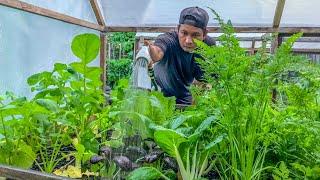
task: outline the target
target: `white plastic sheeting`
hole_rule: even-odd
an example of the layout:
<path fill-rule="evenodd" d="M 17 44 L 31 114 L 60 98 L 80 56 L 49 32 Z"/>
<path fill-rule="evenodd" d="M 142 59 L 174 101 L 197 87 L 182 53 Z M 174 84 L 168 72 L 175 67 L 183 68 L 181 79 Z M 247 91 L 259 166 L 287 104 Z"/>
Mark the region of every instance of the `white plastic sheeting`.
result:
<path fill-rule="evenodd" d="M 177 24 L 180 12 L 184 8 L 192 6 L 199 6 L 209 11 L 210 19 L 209 26 L 217 26 L 217 22 L 213 19 L 213 15 L 207 7 L 212 8 L 218 12 L 224 20 L 230 19 L 235 26 L 265 26 L 272 27 L 273 20 L 277 3 L 278 0 L 97 0 L 98 4 L 106 22 L 107 26 L 116 27 L 143 27 L 172 26 Z M 320 27 L 320 11 L 318 10 L 320 6 L 320 0 L 286 0 L 280 27 Z M 92 10 L 89 0 L 22 0 L 22 1 L 41 7 L 49 9 L 81 19 L 96 23 L 96 19 Z"/>
<path fill-rule="evenodd" d="M 89 0 L 20 0 L 22 1 L 39 7 L 48 9 L 54 11 L 71 16 L 80 19 L 95 23 L 97 23 L 94 13 L 90 4 Z"/>
<path fill-rule="evenodd" d="M 32 93 L 31 93 L 26 81 L 30 75 L 46 70 L 52 70 L 55 62 L 69 63 L 77 60 L 77 58 L 73 55 L 70 47 L 72 39 L 77 34 L 90 32 L 99 35 L 97 31 L 92 30 L 78 26 L 69 24 L 59 21 L 10 8 L 0 6 L 0 94 L 2 94 L 6 91 L 13 91 L 15 94 L 30 97 Z M 99 61 L 98 58 L 94 61 L 93 65 L 99 66 Z"/>
<path fill-rule="evenodd" d="M 287 0 L 285 4 L 285 6 L 282 17 L 280 26 L 283 27 L 289 27 L 293 26 L 298 27 L 320 27 L 320 0 Z"/>
<path fill-rule="evenodd" d="M 253 25 L 258 24 L 267 26 L 271 26 L 272 24 L 274 14 L 276 5 L 276 0 L 182 0 L 138 0 L 110 0 L 104 1 L 102 0 L 101 3 L 104 10 L 104 15 L 108 26 L 136 26 L 140 27 L 147 26 L 152 26 L 175 25 L 178 23 L 179 15 L 181 10 L 187 7 L 194 6 L 198 6 L 208 10 L 210 18 L 209 25 L 217 25 L 217 22 L 213 19 L 213 15 L 207 7 L 211 7 L 215 10 L 226 20 L 231 19 L 234 25 Z"/>

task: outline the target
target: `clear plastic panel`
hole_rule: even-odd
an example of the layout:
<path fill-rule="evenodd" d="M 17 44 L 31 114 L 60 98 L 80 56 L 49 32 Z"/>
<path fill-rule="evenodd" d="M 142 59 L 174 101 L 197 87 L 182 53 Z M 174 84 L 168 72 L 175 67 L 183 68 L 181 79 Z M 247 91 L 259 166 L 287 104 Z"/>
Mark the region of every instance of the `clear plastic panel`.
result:
<path fill-rule="evenodd" d="M 320 49 L 320 43 L 318 42 L 295 42 L 293 48 L 302 49 L 309 49 L 311 50 L 316 49 Z"/>
<path fill-rule="evenodd" d="M 320 5 L 320 0 L 287 0 L 285 4 L 280 26 L 283 27 L 293 27 L 291 26 L 300 27 L 320 27 L 320 9 L 319 11 Z"/>
<path fill-rule="evenodd" d="M 37 15 L 6 7 L 0 5 L 0 94 L 2 94 L 6 91 L 13 91 L 15 94 L 29 97 L 32 95 L 26 81 L 30 75 L 46 70 L 52 70 L 55 62 L 69 63 L 78 60 L 72 53 L 70 46 L 74 36 L 81 33 L 94 33 L 98 35 L 100 34 L 96 31 L 70 24 Z M 91 64 L 99 67 L 99 57 Z"/>
<path fill-rule="evenodd" d="M 160 0 L 138 0 L 140 1 L 132 0 L 110 0 L 106 1 L 101 1 L 101 3 L 106 21 L 108 26 L 136 26 L 140 27 L 147 26 L 153 26 L 174 25 L 178 24 L 178 21 L 181 10 L 187 7 L 194 6 L 198 6 L 208 10 L 210 18 L 209 24 L 214 27 L 218 23 L 213 19 L 213 15 L 207 7 L 210 7 L 214 9 L 220 14 L 222 18 L 226 20 L 230 19 L 234 25 L 241 26 L 241 25 L 250 26 L 254 26 L 258 24 L 264 26 L 271 26 L 272 24 L 274 14 L 277 0 L 199 0 Z"/>
<path fill-rule="evenodd" d="M 77 18 L 91 22 L 96 23 L 97 23 L 94 13 L 90 4 L 89 0 L 20 0 L 27 3 L 40 7 L 48 9 L 64 14 Z"/>

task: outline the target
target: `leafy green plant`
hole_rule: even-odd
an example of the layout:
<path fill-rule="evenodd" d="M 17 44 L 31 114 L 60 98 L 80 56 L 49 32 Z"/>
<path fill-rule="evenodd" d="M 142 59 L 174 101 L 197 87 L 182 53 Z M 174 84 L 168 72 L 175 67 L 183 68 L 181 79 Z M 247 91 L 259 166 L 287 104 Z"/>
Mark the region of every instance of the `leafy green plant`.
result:
<path fill-rule="evenodd" d="M 279 147 L 278 144 L 285 144 L 286 140 L 280 139 L 275 145 L 269 138 L 279 137 L 274 129 L 285 125 L 287 121 L 294 119 L 306 123 L 317 124 L 318 115 L 319 67 L 308 64 L 306 59 L 291 55 L 290 51 L 296 39 L 301 38 L 301 33 L 294 35 L 279 47 L 274 55 L 267 54 L 264 46 L 256 55 L 252 56 L 246 54 L 244 50 L 239 46 L 239 42 L 235 36 L 231 22 L 224 23 L 216 12 L 212 10 L 216 17 L 224 33 L 219 38 L 221 46 L 210 47 L 201 42 L 197 41 L 198 49 L 196 52 L 202 55 L 203 59 L 197 59 L 204 70 L 207 82 L 211 83 L 213 88 L 212 92 L 207 92 L 205 98 L 198 97 L 199 101 L 204 104 L 211 104 L 210 100 L 214 100 L 214 105 L 208 106 L 220 112 L 219 121 L 223 131 L 227 133 L 228 144 L 215 152 L 218 158 L 216 170 L 219 172 L 221 177 L 227 179 L 231 177 L 235 179 L 253 179 L 260 178 L 265 170 L 270 169 L 280 161 L 274 162 L 270 164 L 271 157 L 266 156 L 269 148 Z M 299 78 L 285 78 L 291 72 L 298 72 Z M 278 98 L 272 98 L 272 92 L 275 88 L 278 93 Z M 316 153 L 313 153 L 311 161 L 316 162 L 317 157 Z M 305 128 L 311 128 L 312 126 L 306 125 Z M 305 158 L 309 157 L 310 153 L 307 153 Z M 217 73 L 218 78 L 212 76 Z M 284 149 L 279 152 L 288 152 Z M 284 139 L 290 139 L 289 135 Z M 270 124 L 276 125 L 271 128 Z M 294 142 L 295 147 L 298 144 Z M 294 154 L 299 152 L 295 150 Z M 268 165 L 264 165 L 266 161 Z"/>
<path fill-rule="evenodd" d="M 120 46 L 116 46 L 120 44 L 121 44 L 121 48 L 124 53 L 124 58 L 132 59 L 133 57 L 133 53 L 135 37 L 136 32 L 112 32 L 114 33 L 109 33 L 107 34 L 108 40 L 111 44 L 116 45 L 114 49 L 113 48 L 114 54 L 118 55 L 120 50 Z"/>
<path fill-rule="evenodd" d="M 167 180 L 169 180 L 170 179 L 158 170 L 156 168 L 150 167 L 143 167 L 138 169 L 137 169 L 132 172 L 129 174 L 127 179 L 132 180 L 137 180 L 141 179 L 148 180 L 160 179 L 161 178 Z"/>
<path fill-rule="evenodd" d="M 210 127 L 212 123 L 216 120 L 214 116 L 211 116 L 206 119 L 190 133 L 191 132 L 184 132 L 188 134 L 183 134 L 178 127 L 181 126 L 186 119 L 179 117 L 172 123 L 171 122 L 171 126 L 176 128 L 176 130 L 165 128 L 162 126 L 154 126 L 150 128 L 155 129 L 154 134 L 154 139 L 158 146 L 170 156 L 176 158 L 179 168 L 179 172 L 183 180 L 195 179 L 199 179 L 211 169 L 212 165 L 207 164 L 212 155 L 211 150 L 219 143 L 224 139 L 224 135 L 219 136 L 213 141 L 205 145 L 201 139 L 201 138 L 205 131 Z M 145 178 L 150 178 L 146 172 L 150 171 L 154 172 L 154 169 L 147 169 L 149 168 L 143 170 Z M 140 173 L 140 169 L 136 170 L 138 171 L 132 172 L 132 176 L 136 176 L 136 173 Z"/>
<path fill-rule="evenodd" d="M 110 128 L 111 124 L 108 115 L 110 108 L 105 106 L 105 101 L 101 87 L 102 84 L 99 78 L 101 72 L 100 68 L 87 66 L 96 58 L 99 51 L 99 38 L 93 34 L 83 34 L 75 37 L 72 43 L 71 48 L 73 52 L 81 61 L 68 64 L 56 63 L 52 71 L 46 71 L 35 74 L 28 78 L 28 83 L 35 95 L 33 99 L 29 100 L 25 98 L 17 98 L 9 93 L 0 99 L 1 103 L 0 108 L 1 117 L 0 140 L 0 152 L 1 156 L 0 161 L 2 163 L 29 168 L 34 162 L 38 169 L 42 171 L 51 172 L 60 164 L 66 163 L 66 164 L 75 163 L 77 169 L 86 168 L 83 166 L 92 155 L 98 151 L 100 140 L 105 141 L 106 130 Z M 73 157 L 69 160 L 71 156 L 75 157 L 75 162 Z"/>
<path fill-rule="evenodd" d="M 153 136 L 153 131 L 149 126 L 158 125 L 163 125 L 168 122 L 171 117 L 173 117 L 175 108 L 175 100 L 172 98 L 166 98 L 159 92 L 151 92 L 140 90 L 128 89 L 123 91 L 122 100 L 119 101 L 119 107 L 115 108 L 113 112 L 110 115 L 117 118 L 121 123 L 126 135 L 130 136 L 137 133 L 144 139 L 149 137 L 152 138 Z"/>
<path fill-rule="evenodd" d="M 20 98 L 16 97 L 11 93 L 7 92 L 5 96 L 0 96 L 0 163 L 8 164 L 17 166 L 25 168 L 30 168 L 33 162 L 36 158 L 36 154 L 31 145 L 26 142 L 31 141 L 35 139 L 31 137 L 30 129 L 35 130 L 33 126 L 29 124 L 29 120 L 22 117 L 27 114 L 29 109 L 25 108 L 32 105 L 27 102 L 26 98 Z M 34 106 L 33 111 L 39 110 L 40 109 Z"/>
<path fill-rule="evenodd" d="M 199 47 L 198 52 L 203 56 L 205 60 L 199 59 L 199 62 L 206 72 L 206 80 L 211 83 L 213 87 L 217 87 L 213 91 L 216 98 L 217 107 L 221 113 L 220 121 L 228 137 L 229 145 L 225 155 L 221 156 L 222 160 L 220 166 L 225 178 L 230 177 L 237 179 L 247 179 L 258 178 L 263 169 L 263 164 L 266 151 L 266 146 L 259 147 L 259 143 L 258 138 L 260 137 L 261 127 L 265 117 L 265 113 L 268 108 L 268 102 L 271 101 L 268 89 L 272 85 L 265 73 L 255 68 L 256 65 L 253 57 L 246 55 L 245 51 L 240 47 L 239 43 L 234 34 L 234 31 L 230 21 L 226 25 L 215 11 L 213 11 L 224 33 L 218 38 L 222 46 L 212 47 L 208 47 L 202 43 L 198 42 Z M 219 79 L 212 78 L 211 73 L 218 73 Z"/>
<path fill-rule="evenodd" d="M 107 61 L 108 65 L 107 64 L 108 70 L 108 76 L 107 74 L 108 79 L 108 83 L 111 87 L 115 87 L 120 79 L 124 79 L 125 78 L 129 79 L 131 75 L 132 71 L 132 60 L 128 59 L 124 59 L 114 60 L 112 59 Z"/>

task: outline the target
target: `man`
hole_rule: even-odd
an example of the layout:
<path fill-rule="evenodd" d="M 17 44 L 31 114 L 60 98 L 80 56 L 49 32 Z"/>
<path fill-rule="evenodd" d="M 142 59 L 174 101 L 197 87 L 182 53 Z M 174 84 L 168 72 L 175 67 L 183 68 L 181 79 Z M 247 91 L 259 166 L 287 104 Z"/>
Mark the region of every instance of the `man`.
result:
<path fill-rule="evenodd" d="M 199 55 L 192 53 L 196 47 L 193 39 L 197 39 L 204 42 L 209 45 L 215 45 L 214 41 L 209 37 L 207 35 L 207 26 L 209 18 L 208 13 L 204 10 L 198 7 L 189 7 L 181 11 L 178 28 L 177 26 L 178 31 L 170 32 L 158 36 L 154 43 L 155 44 L 149 44 L 149 52 L 152 62 L 156 64 L 153 65 L 155 80 L 160 87 L 164 95 L 168 97 L 171 96 L 176 96 L 176 104 L 184 104 L 188 105 L 192 104 L 192 96 L 189 87 L 195 79 L 201 81 L 203 77 L 203 72 L 195 60 Z"/>

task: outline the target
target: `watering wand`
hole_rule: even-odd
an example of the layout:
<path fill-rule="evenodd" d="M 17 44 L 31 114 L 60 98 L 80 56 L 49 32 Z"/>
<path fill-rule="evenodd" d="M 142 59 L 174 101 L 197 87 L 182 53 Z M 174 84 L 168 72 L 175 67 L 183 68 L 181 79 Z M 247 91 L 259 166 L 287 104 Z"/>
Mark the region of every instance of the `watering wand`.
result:
<path fill-rule="evenodd" d="M 132 80 L 132 86 L 135 88 L 150 90 L 154 89 L 157 90 L 157 86 L 154 79 L 153 70 L 151 69 L 149 69 L 149 64 L 150 64 L 152 60 L 149 53 L 149 49 L 148 46 L 142 46 L 140 50 L 138 52 L 135 58 L 133 69 Z"/>

